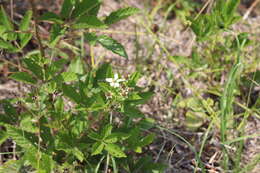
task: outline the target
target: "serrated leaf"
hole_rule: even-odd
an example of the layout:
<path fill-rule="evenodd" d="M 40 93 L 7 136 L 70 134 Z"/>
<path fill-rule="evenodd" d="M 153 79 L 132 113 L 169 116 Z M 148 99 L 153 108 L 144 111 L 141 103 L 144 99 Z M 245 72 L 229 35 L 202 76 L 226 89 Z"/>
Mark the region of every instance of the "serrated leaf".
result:
<path fill-rule="evenodd" d="M 62 88 L 64 95 L 71 99 L 73 101 L 79 104 L 81 100 L 80 97 L 81 96 L 77 93 L 76 89 L 68 85 L 64 84 L 63 83 Z"/>
<path fill-rule="evenodd" d="M 37 169 L 37 173 L 48 173 L 52 172 L 52 171 L 54 167 L 55 163 L 52 158 L 52 156 L 38 151 L 37 148 L 25 148 L 26 150 L 23 159 L 29 162 L 30 164 L 33 168 Z"/>
<path fill-rule="evenodd" d="M 73 72 L 77 74 L 83 74 L 84 72 L 84 68 L 82 60 L 79 56 L 78 58 L 77 58 L 73 60 L 72 61 L 69 66 L 69 67 L 68 71 L 71 72 Z"/>
<path fill-rule="evenodd" d="M 99 81 L 106 79 L 107 78 L 112 78 L 114 76 L 113 73 L 112 67 L 109 63 L 105 63 L 101 65 L 98 69 L 96 73 L 96 79 L 94 80 Z"/>
<path fill-rule="evenodd" d="M 3 41 L 0 37 L 0 49 L 7 49 L 9 51 L 14 52 L 18 49 L 15 47 L 10 43 L 4 40 Z"/>
<path fill-rule="evenodd" d="M 103 139 L 107 137 L 109 135 L 110 135 L 113 128 L 114 127 L 110 124 L 108 124 L 102 129 L 101 134 L 101 135 Z"/>
<path fill-rule="evenodd" d="M 19 30 L 22 31 L 27 31 L 29 29 L 30 23 L 32 16 L 32 11 L 30 10 L 28 10 L 25 14 L 19 26 Z"/>
<path fill-rule="evenodd" d="M 31 34 L 21 34 L 23 33 L 19 34 L 20 42 L 20 49 L 24 48 L 29 42 L 31 39 L 33 35 Z"/>
<path fill-rule="evenodd" d="M 123 113 L 128 116 L 132 118 L 144 118 L 144 117 L 143 113 L 134 107 L 131 106 L 127 104 L 124 104 L 124 108 Z"/>
<path fill-rule="evenodd" d="M 104 146 L 104 143 L 100 142 L 95 142 L 97 143 L 94 143 L 92 147 L 92 151 L 91 155 L 93 156 L 94 155 L 100 154 L 104 148 L 105 144 Z"/>
<path fill-rule="evenodd" d="M 72 150 L 73 155 L 76 156 L 77 159 L 82 162 L 84 159 L 84 154 L 77 148 L 75 146 Z"/>
<path fill-rule="evenodd" d="M 111 51 L 123 57 L 128 58 L 128 56 L 123 46 L 115 40 L 105 35 L 102 35 L 98 37 L 98 41 L 102 46 Z"/>
<path fill-rule="evenodd" d="M 106 143 L 116 143 L 117 142 L 119 137 L 118 138 L 118 134 L 112 134 L 108 136 L 107 136 L 104 141 Z"/>
<path fill-rule="evenodd" d="M 0 26 L 0 38 L 4 39 L 2 40 L 7 40 L 7 36 L 8 34 L 6 32 L 7 30 L 5 26 L 1 25 Z"/>
<path fill-rule="evenodd" d="M 9 77 L 17 81 L 22 82 L 29 84 L 36 84 L 37 82 L 37 81 L 33 79 L 29 73 L 25 72 L 17 72 L 13 74 Z"/>
<path fill-rule="evenodd" d="M 140 144 L 139 142 L 140 147 L 143 147 L 152 143 L 155 137 L 155 134 L 151 133 L 153 134 L 150 134 L 145 137 L 141 139 Z"/>
<path fill-rule="evenodd" d="M 28 31 L 30 24 L 30 23 L 32 16 L 32 11 L 30 10 L 28 10 L 24 16 L 21 22 L 19 27 L 20 31 Z M 26 46 L 27 44 L 31 39 L 32 38 L 32 34 L 28 33 L 20 33 L 18 34 L 20 41 L 20 47 L 22 48 Z"/>
<path fill-rule="evenodd" d="M 10 20 L 3 7 L 4 6 L 1 6 L 0 17 L 0 21 L 6 28 L 6 29 L 10 31 L 13 30 L 13 25 Z"/>
<path fill-rule="evenodd" d="M 118 158 L 127 157 L 126 155 L 118 145 L 114 144 L 106 144 L 105 146 L 105 150 L 110 154 L 113 156 Z"/>
<path fill-rule="evenodd" d="M 93 28 L 107 28 L 107 25 L 106 25 L 100 20 L 95 16 L 89 16 L 83 15 L 85 16 L 81 16 L 72 26 L 73 28 L 78 29 Z"/>
<path fill-rule="evenodd" d="M 3 163 L 0 167 L 0 173 L 15 173 L 19 172 L 23 163 L 23 161 L 21 160 L 10 160 L 10 158 L 7 162 Z"/>
<path fill-rule="evenodd" d="M 3 107 L 4 111 L 7 116 L 9 116 L 10 120 L 13 119 L 13 120 L 17 120 L 17 116 L 18 116 L 17 112 L 14 106 L 7 100 L 3 100 L 2 99 L 1 104 Z"/>
<path fill-rule="evenodd" d="M 40 79 L 43 79 L 43 74 L 42 67 L 36 63 L 33 59 L 29 58 L 27 58 L 23 59 L 23 60 L 26 65 L 27 69 L 29 69 L 34 75 Z"/>
<path fill-rule="evenodd" d="M 105 23 L 108 25 L 114 24 L 115 23 L 132 15 L 135 14 L 140 11 L 138 8 L 128 7 L 126 8 L 122 8 L 118 10 L 113 12 L 107 17 L 106 16 Z"/>
<path fill-rule="evenodd" d="M 84 37 L 90 45 L 95 45 L 97 41 L 98 38 L 95 33 L 86 33 L 84 36 Z"/>
<path fill-rule="evenodd" d="M 105 150 L 109 152 L 108 153 L 115 157 L 120 158 L 127 157 L 125 154 L 118 145 L 110 143 L 111 144 L 106 144 L 105 146 Z"/>
<path fill-rule="evenodd" d="M 19 129 L 11 126 L 5 126 L 7 129 L 7 135 L 13 139 L 17 144 L 24 148 L 30 148 L 37 147 L 38 142 L 38 138 L 36 137 L 34 133 L 30 133 Z"/>
<path fill-rule="evenodd" d="M 94 132 L 89 132 L 91 133 L 87 136 L 90 138 L 97 141 L 102 140 L 102 135 L 101 137 L 98 133 Z"/>
<path fill-rule="evenodd" d="M 50 46 L 54 48 L 57 43 L 64 34 L 65 34 L 66 30 L 67 29 L 60 27 L 62 26 L 58 24 L 54 24 L 53 26 L 52 24 L 50 39 Z"/>
<path fill-rule="evenodd" d="M 61 18 L 65 19 L 69 18 L 73 7 L 72 0 L 64 0 L 64 2 L 63 2 L 60 14 Z"/>
<path fill-rule="evenodd" d="M 8 100 L 2 100 L 0 103 L 2 106 L 5 113 L 6 114 L 0 114 L 0 122 L 4 124 L 13 124 L 17 123 L 18 119 L 18 115 L 16 110 Z"/>
<path fill-rule="evenodd" d="M 81 2 L 79 1 L 78 0 L 75 6 L 75 8 L 72 13 L 72 17 L 75 18 L 85 14 L 90 15 L 96 15 L 96 13 L 94 13 L 93 12 L 94 9 L 94 12 L 98 11 L 95 9 L 100 6 L 100 0 L 82 0 Z"/>
<path fill-rule="evenodd" d="M 147 92 L 139 93 L 135 93 L 129 96 L 129 97 L 126 101 L 125 103 L 130 105 L 133 106 L 134 106 L 146 103 L 154 94 L 154 93 L 149 91 Z"/>
<path fill-rule="evenodd" d="M 46 73 L 49 78 L 46 79 L 52 78 L 52 76 L 54 76 L 56 72 L 58 72 L 60 69 L 61 71 L 64 66 L 68 61 L 69 60 L 64 59 L 60 59 L 56 61 L 53 61 L 51 65 L 47 68 Z"/>
<path fill-rule="evenodd" d="M 51 12 L 47 12 L 45 13 L 38 19 L 42 20 L 51 21 L 55 23 L 62 24 L 63 22 L 61 18 L 56 14 Z"/>
<path fill-rule="evenodd" d="M 69 82 L 76 81 L 77 80 L 77 76 L 76 73 L 72 72 L 64 72 L 62 73 L 61 74 L 61 75 L 63 79 L 64 82 Z"/>
<path fill-rule="evenodd" d="M 128 86 L 131 87 L 135 87 L 138 80 L 140 79 L 141 75 L 139 72 L 136 72 L 132 73 L 127 83 Z"/>
<path fill-rule="evenodd" d="M 1 130 L 0 133 L 0 144 L 1 146 L 3 142 L 4 143 L 8 138 L 8 137 L 7 133 L 3 130 Z"/>
<path fill-rule="evenodd" d="M 36 133 L 38 132 L 38 128 L 34 125 L 36 124 L 32 122 L 32 116 L 31 118 L 28 114 L 27 116 L 23 117 L 20 123 L 20 127 L 22 131 L 23 130 L 31 133 Z"/>

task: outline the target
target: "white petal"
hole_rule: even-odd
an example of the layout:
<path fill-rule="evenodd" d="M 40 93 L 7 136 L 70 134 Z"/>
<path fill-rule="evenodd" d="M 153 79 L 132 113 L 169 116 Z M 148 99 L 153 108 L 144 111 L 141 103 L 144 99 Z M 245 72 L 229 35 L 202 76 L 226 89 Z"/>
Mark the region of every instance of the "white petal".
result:
<path fill-rule="evenodd" d="M 106 78 L 105 81 L 109 82 L 109 83 L 113 82 L 113 78 Z"/>
<path fill-rule="evenodd" d="M 119 87 L 121 85 L 118 83 L 114 83 L 114 87 Z"/>
<path fill-rule="evenodd" d="M 117 73 L 114 74 L 114 79 L 117 80 L 118 78 L 119 77 Z"/>

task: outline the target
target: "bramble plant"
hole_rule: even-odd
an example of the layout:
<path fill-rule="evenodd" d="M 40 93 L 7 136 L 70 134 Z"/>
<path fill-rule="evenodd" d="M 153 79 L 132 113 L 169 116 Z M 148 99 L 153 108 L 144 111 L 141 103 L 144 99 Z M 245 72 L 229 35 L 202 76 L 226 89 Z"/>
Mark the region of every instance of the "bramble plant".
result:
<path fill-rule="evenodd" d="M 34 2 L 30 0 L 32 7 L 32 11 L 27 11 L 20 23 L 16 32 L 16 24 L 11 22 L 3 7 L 1 7 L 0 18 L 0 49 L 12 53 L 23 53 L 23 50 L 33 37 L 37 40 L 39 48 L 24 55 L 22 62 L 22 71 L 13 73 L 10 78 L 29 85 L 31 90 L 23 97 L 1 100 L 5 113 L 0 115 L 1 125 L 5 128 L 1 133 L 1 143 L 10 138 L 17 144 L 16 155 L 19 159 L 6 162 L 1 168 L 1 172 L 7 172 L 11 169 L 17 172 L 28 171 L 36 171 L 40 173 L 61 172 L 96 172 L 112 170 L 116 173 L 122 170 L 129 172 L 143 172 L 160 171 L 164 168 L 158 164 L 149 164 L 152 160 L 148 155 L 139 160 L 135 160 L 134 153 L 142 153 L 142 148 L 153 142 L 154 134 L 145 135 L 142 129 L 148 129 L 153 126 L 153 122 L 147 118 L 138 110 L 137 106 L 146 102 L 154 93 L 145 90 L 135 85 L 140 76 L 137 71 L 125 79 L 119 73 L 114 73 L 110 64 L 97 65 L 93 56 L 91 56 L 92 67 L 89 67 L 85 60 L 84 43 L 88 42 L 91 47 L 96 44 L 100 44 L 107 49 L 127 59 L 127 54 L 123 46 L 109 36 L 96 34 L 92 29 L 104 29 L 121 20 L 138 12 L 137 8 L 129 7 L 120 9 L 101 19 L 97 17 L 101 2 L 97 0 L 64 0 L 60 14 L 48 12 L 38 17 Z M 45 40 L 40 36 L 38 25 L 40 21 L 50 23 L 51 27 L 49 40 Z M 70 48 L 76 55 L 71 61 L 63 50 L 64 47 Z M 33 17 L 34 19 L 34 31 L 30 30 Z M 80 48 L 77 47 L 77 39 L 81 40 Z M 68 37 L 71 42 L 64 42 Z"/>

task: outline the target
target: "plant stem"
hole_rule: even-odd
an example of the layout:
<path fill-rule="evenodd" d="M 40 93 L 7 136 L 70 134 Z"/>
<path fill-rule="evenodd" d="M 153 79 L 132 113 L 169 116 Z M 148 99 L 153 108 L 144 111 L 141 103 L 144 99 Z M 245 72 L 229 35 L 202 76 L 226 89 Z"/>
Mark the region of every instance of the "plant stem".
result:
<path fill-rule="evenodd" d="M 41 56 L 44 57 L 45 57 L 45 55 L 43 45 L 39 34 L 39 30 L 38 26 L 39 22 L 38 19 L 38 15 L 37 10 L 35 5 L 34 0 L 29 0 L 30 3 L 32 8 L 34 21 L 35 25 L 34 26 L 35 34 L 39 47 Z"/>

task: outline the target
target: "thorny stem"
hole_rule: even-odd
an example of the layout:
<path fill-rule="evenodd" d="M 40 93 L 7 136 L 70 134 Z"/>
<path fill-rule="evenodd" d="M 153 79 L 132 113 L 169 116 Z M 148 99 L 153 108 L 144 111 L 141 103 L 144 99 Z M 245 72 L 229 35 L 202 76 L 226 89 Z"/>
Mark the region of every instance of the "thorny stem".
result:
<path fill-rule="evenodd" d="M 42 57 L 45 57 L 44 49 L 42 43 L 39 33 L 39 29 L 38 26 L 39 22 L 38 19 L 38 15 L 37 10 L 35 5 L 34 0 L 29 0 L 30 3 L 32 8 L 34 21 L 35 25 L 34 26 L 35 34 L 37 41 L 39 45 L 40 53 Z"/>

